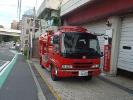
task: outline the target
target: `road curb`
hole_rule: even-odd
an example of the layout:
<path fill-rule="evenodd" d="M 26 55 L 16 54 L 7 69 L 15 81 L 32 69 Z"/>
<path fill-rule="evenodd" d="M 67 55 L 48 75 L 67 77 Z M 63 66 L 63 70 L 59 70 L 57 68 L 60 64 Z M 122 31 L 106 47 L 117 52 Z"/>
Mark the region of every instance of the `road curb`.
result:
<path fill-rule="evenodd" d="M 1 75 L 0 76 L 0 90 L 3 85 L 8 76 L 12 69 L 17 59 L 18 55 L 19 54 L 15 54 L 15 56 L 13 58 L 6 66 L 3 70 Z"/>
<path fill-rule="evenodd" d="M 61 96 L 59 96 L 59 95 L 53 87 L 47 80 L 45 76 L 41 73 L 37 67 L 39 67 L 39 66 L 33 63 L 35 67 L 35 68 L 38 72 L 41 77 L 48 87 L 51 92 L 57 99 L 57 100 L 61 100 Z"/>

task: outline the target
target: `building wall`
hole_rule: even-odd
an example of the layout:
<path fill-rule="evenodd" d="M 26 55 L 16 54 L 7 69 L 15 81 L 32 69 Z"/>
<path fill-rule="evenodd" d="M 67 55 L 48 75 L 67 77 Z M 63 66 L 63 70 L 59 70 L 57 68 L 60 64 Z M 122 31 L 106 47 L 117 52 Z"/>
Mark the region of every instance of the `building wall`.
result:
<path fill-rule="evenodd" d="M 63 16 L 70 12 L 74 10 L 78 7 L 83 6 L 83 4 L 84 4 L 91 1 L 92 0 L 69 0 L 64 4 L 62 5 L 61 10 L 61 16 Z"/>
<path fill-rule="evenodd" d="M 59 10 L 58 9 L 58 8 L 60 4 L 60 0 L 44 0 L 39 8 L 37 12 L 37 17 L 38 17 L 42 14 L 44 10 L 49 9 Z"/>
<path fill-rule="evenodd" d="M 31 32 L 33 27 L 31 23 L 31 19 L 32 17 L 27 16 L 23 16 L 22 19 L 22 28 L 21 41 L 21 46 L 24 51 L 25 47 L 27 47 L 25 48 L 29 47 L 29 44 L 30 40 L 28 39 L 30 39 L 29 35 L 30 37 L 30 32 Z"/>
<path fill-rule="evenodd" d="M 18 27 L 18 23 L 19 24 L 16 20 L 12 20 L 14 21 L 11 23 L 11 29 L 16 29 L 17 31 Z"/>
<path fill-rule="evenodd" d="M 31 57 L 35 58 L 39 58 L 39 49 L 38 38 L 34 39 L 33 40 L 33 50 L 34 50 L 32 54 L 33 56 Z"/>
<path fill-rule="evenodd" d="M 74 25 L 84 23 L 86 23 L 86 21 L 92 21 L 103 18 L 106 18 L 113 15 L 119 15 L 123 13 L 131 12 L 133 9 L 133 1 L 131 0 L 121 0 L 123 1 L 119 0 L 91 0 L 94 2 L 90 3 L 82 4 L 84 5 L 80 7 L 79 5 L 75 10 L 71 11 L 69 11 L 69 13 L 62 15 L 62 19 L 67 21 L 68 24 Z M 69 3 L 68 6 L 69 5 L 71 4 L 68 2 Z M 69 6 L 68 7 L 69 10 Z"/>

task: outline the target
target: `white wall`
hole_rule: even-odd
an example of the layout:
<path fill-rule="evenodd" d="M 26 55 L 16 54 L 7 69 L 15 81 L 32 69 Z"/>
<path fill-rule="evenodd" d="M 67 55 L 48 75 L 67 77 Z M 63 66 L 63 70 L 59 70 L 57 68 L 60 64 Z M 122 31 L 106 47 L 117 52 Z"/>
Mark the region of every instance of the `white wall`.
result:
<path fill-rule="evenodd" d="M 62 16 L 70 12 L 83 5 L 88 2 L 93 1 L 91 0 L 69 0 L 64 4 L 62 5 L 61 10 L 61 16 Z"/>

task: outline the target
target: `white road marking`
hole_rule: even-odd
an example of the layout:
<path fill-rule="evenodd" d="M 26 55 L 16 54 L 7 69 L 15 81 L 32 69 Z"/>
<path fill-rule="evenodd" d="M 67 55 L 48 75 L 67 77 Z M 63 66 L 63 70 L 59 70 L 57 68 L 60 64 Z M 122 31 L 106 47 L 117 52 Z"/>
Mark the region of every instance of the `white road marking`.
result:
<path fill-rule="evenodd" d="M 3 66 L 5 67 L 1 70 L 0 75 L 1 76 L 9 66 L 7 65 L 11 62 L 7 62 L 9 63 L 5 65 L 7 66 Z"/>
<path fill-rule="evenodd" d="M 0 72 L 5 69 L 3 68 L 7 66 L 6 65 L 11 61 L 6 61 L 1 67 L 0 65 Z"/>
<path fill-rule="evenodd" d="M 8 62 L 8 63 L 0 73 L 0 77 L 2 75 L 9 66 L 14 60 L 16 58 L 17 54 L 16 54 L 12 60 Z"/>
<path fill-rule="evenodd" d="M 7 60 L 0 60 L 0 61 L 5 62 L 7 62 Z"/>
<path fill-rule="evenodd" d="M 18 53 L 17 52 L 13 50 L 10 50 L 10 52 L 12 52 L 14 54 Z"/>

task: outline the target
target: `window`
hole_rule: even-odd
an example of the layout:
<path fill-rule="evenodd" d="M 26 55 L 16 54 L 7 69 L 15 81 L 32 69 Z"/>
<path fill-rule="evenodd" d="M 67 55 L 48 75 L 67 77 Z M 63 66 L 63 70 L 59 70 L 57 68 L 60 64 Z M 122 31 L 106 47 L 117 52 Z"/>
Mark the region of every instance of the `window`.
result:
<path fill-rule="evenodd" d="M 25 40 L 25 44 L 28 44 L 28 40 Z"/>
<path fill-rule="evenodd" d="M 29 30 L 27 28 L 26 33 L 27 34 L 29 34 Z"/>
<path fill-rule="evenodd" d="M 30 22 L 30 19 L 27 19 L 27 24 L 31 23 Z"/>

